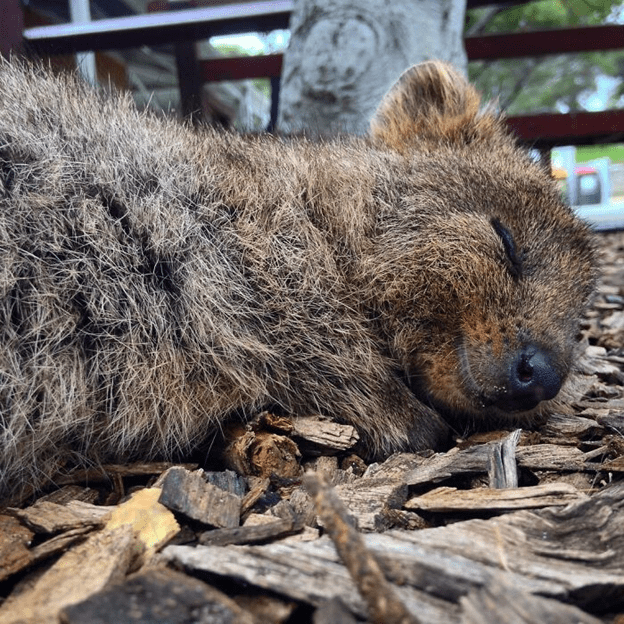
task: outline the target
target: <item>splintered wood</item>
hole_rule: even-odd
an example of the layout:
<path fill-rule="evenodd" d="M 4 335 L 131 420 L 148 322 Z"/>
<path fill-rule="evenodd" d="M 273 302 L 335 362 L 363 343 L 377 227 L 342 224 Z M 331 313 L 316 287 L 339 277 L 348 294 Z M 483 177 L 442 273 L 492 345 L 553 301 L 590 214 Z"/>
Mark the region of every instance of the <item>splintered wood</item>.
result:
<path fill-rule="evenodd" d="M 259 624 L 352 624 L 362 622 L 442 624 L 525 623 L 623 624 L 624 618 L 624 233 L 603 234 L 605 269 L 596 300 L 583 325 L 584 352 L 573 376 L 565 411 L 530 429 L 482 432 L 460 440 L 448 452 L 402 453 L 368 466 L 356 454 L 358 437 L 354 429 L 314 415 L 294 421 L 265 411 L 245 425 L 235 425 L 225 432 L 224 456 L 214 459 L 212 471 L 166 464 L 115 465 L 65 476 L 61 488 L 29 501 L 15 501 L 0 514 L 0 624 L 102 624 L 172 622 Z"/>

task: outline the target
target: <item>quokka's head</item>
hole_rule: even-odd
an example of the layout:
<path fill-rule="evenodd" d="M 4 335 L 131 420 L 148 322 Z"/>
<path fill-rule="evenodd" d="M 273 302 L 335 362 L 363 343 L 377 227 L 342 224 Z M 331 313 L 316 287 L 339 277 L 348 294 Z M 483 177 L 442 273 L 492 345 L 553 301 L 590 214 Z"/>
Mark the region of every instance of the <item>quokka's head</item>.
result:
<path fill-rule="evenodd" d="M 420 398 L 448 414 L 478 416 L 530 415 L 541 411 L 559 392 L 574 362 L 580 318 L 594 291 L 597 271 L 594 244 L 590 231 L 561 200 L 560 193 L 549 172 L 518 146 L 492 108 L 481 109 L 479 96 L 460 74 L 442 62 L 427 62 L 406 71 L 381 104 L 371 126 L 372 144 L 402 162 L 401 198 L 378 231 L 377 252 L 365 273 L 386 323 L 390 353 L 401 362 Z"/>

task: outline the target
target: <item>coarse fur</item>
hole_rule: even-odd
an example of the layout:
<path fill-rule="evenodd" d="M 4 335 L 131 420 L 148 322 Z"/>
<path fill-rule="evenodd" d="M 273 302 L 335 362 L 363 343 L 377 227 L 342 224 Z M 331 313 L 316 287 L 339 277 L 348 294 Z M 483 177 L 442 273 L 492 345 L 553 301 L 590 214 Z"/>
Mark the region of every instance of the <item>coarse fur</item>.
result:
<path fill-rule="evenodd" d="M 573 363 L 579 319 L 592 294 L 596 275 L 594 246 L 588 230 L 560 200 L 554 181 L 515 143 L 494 111 L 481 109 L 478 93 L 448 65 L 431 61 L 408 70 L 384 99 L 366 137 L 320 142 L 264 136 L 247 137 L 206 127 L 198 130 L 136 110 L 128 96 L 99 94 L 73 77 L 14 62 L 0 68 L 0 496 L 27 485 L 39 487 L 74 465 L 183 453 L 205 439 L 230 416 L 249 417 L 265 406 L 276 406 L 292 415 L 320 413 L 357 427 L 371 455 L 434 446 L 446 435 L 445 418 L 483 420 L 510 416 L 500 405 L 512 360 L 526 344 L 539 345 L 558 380 L 564 380 Z M 553 402 L 546 400 L 512 417 L 547 413 Z"/>

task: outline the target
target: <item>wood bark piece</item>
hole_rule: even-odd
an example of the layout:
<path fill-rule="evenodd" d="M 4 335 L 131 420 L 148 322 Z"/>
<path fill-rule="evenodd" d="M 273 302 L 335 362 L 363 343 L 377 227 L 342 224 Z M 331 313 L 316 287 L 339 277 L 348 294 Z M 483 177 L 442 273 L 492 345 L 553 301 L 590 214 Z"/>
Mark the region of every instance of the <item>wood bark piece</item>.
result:
<path fill-rule="evenodd" d="M 595 603 L 599 607 L 615 595 L 616 603 L 621 605 L 624 589 L 624 485 L 611 487 L 564 507 L 554 507 L 533 511 L 523 510 L 486 520 L 469 520 L 444 527 L 413 532 L 390 531 L 384 535 L 367 535 L 367 543 L 384 563 L 394 561 L 405 578 L 409 569 L 404 558 L 424 556 L 433 568 L 437 564 L 444 573 L 455 575 L 472 584 L 482 573 L 484 582 L 493 571 L 501 570 L 511 575 L 510 582 L 524 591 L 566 599 L 582 607 Z M 451 560 L 457 557 L 472 562 L 467 566 Z"/>
<path fill-rule="evenodd" d="M 267 541 L 293 534 L 301 530 L 302 525 L 293 519 L 275 519 L 265 524 L 259 524 L 255 525 L 213 530 L 202 533 L 198 539 L 201 544 L 224 546 L 230 544 L 247 544 Z"/>
<path fill-rule="evenodd" d="M 241 515 L 243 515 L 250 511 L 258 501 L 266 492 L 270 485 L 270 478 L 254 477 L 250 477 L 250 491 L 242 498 L 241 505 Z"/>
<path fill-rule="evenodd" d="M 604 347 L 596 346 L 588 346 L 583 356 L 579 360 L 577 366 L 580 371 L 588 375 L 598 374 L 601 375 L 607 375 L 619 373 L 619 368 L 608 361 L 606 358 L 607 351 Z M 602 319 L 603 328 L 608 323 L 608 319 Z"/>
<path fill-rule="evenodd" d="M 601 425 L 621 435 L 624 435 L 624 411 L 617 410 L 613 412 L 607 411 L 607 413 L 598 417 L 597 420 Z"/>
<path fill-rule="evenodd" d="M 384 478 L 406 482 L 406 476 L 411 474 L 417 470 L 422 464 L 427 462 L 426 457 L 411 453 L 396 453 L 381 463 L 374 463 L 369 465 L 363 474 L 363 478 L 375 478 L 379 479 Z"/>
<path fill-rule="evenodd" d="M 293 511 L 302 521 L 306 525 L 312 527 L 317 527 L 316 514 L 312 498 L 304 487 L 302 486 L 293 491 L 290 497 L 289 502 Z"/>
<path fill-rule="evenodd" d="M 314 473 L 307 473 L 304 479 L 305 485 L 315 500 L 318 516 L 332 539 L 340 556 L 350 573 L 367 605 L 370 619 L 377 624 L 418 624 L 418 618 L 408 611 L 384 576 L 376 560 L 365 547 L 362 537 L 349 522 L 346 510 L 335 492 L 322 477 Z"/>
<path fill-rule="evenodd" d="M 345 506 L 350 517 L 355 520 L 359 531 L 383 531 L 394 525 L 394 519 L 390 511 L 394 509 L 400 509 L 406 501 L 408 493 L 408 487 L 401 481 L 396 481 L 381 478 L 377 479 L 360 479 L 352 483 L 335 487 L 336 494 Z"/>
<path fill-rule="evenodd" d="M 555 444 L 538 444 L 530 446 L 526 446 L 518 448 L 516 454 L 519 467 L 535 470 L 553 470 L 569 472 L 573 471 L 596 470 L 600 470 L 600 464 L 595 462 L 588 462 L 585 453 L 579 449 L 574 447 L 565 447 Z"/>
<path fill-rule="evenodd" d="M 353 448 L 359 440 L 359 436 L 355 428 L 350 425 L 339 424 L 321 416 L 306 416 L 296 418 L 293 422 L 293 428 L 292 435 L 302 439 L 308 444 L 314 445 L 319 452 L 341 452 Z"/>
<path fill-rule="evenodd" d="M 600 432 L 601 426 L 594 419 L 585 417 L 581 415 L 564 415 L 554 414 L 548 418 L 542 432 L 542 438 L 549 441 L 564 445 L 573 445 L 577 444 L 579 440 L 585 439 Z"/>
<path fill-rule="evenodd" d="M 38 545 L 31 550 L 32 564 L 38 563 L 63 552 L 76 543 L 84 540 L 89 534 L 95 530 L 94 527 L 85 527 L 75 528 L 62 533 L 51 538 Z"/>
<path fill-rule="evenodd" d="M 266 593 L 253 595 L 245 594 L 235 595 L 235 602 L 246 611 L 252 614 L 254 619 L 254 624 L 286 624 L 293 621 L 289 619 L 295 610 L 297 605 L 294 601 L 284 601 Z"/>
<path fill-rule="evenodd" d="M 33 536 L 33 532 L 21 524 L 16 518 L 6 515 L 0 515 L 0 581 L 4 580 L 14 573 L 19 571 L 31 563 L 32 556 L 28 546 Z"/>
<path fill-rule="evenodd" d="M 74 485 L 68 485 L 38 498 L 38 501 L 43 501 L 52 502 L 58 504 L 66 504 L 78 501 L 86 503 L 94 504 L 99 497 L 98 491 L 90 488 Z"/>
<path fill-rule="evenodd" d="M 576 607 L 553 600 L 529 594 L 502 582 L 494 578 L 488 585 L 472 592 L 468 596 L 461 598 L 462 614 L 461 620 L 462 624 L 482 624 L 486 622 L 498 622 L 508 624 L 534 624 L 540 622 L 551 624 L 601 624 L 601 620 L 595 618 Z"/>
<path fill-rule="evenodd" d="M 94 483 L 113 480 L 128 477 L 158 475 L 175 465 L 169 462 L 139 462 L 127 464 L 106 464 L 101 466 L 74 470 L 68 474 L 55 477 L 55 482 L 59 485 L 72 484 L 85 482 Z M 183 467 L 189 470 L 193 470 L 197 468 L 197 464 L 184 464 Z"/>
<path fill-rule="evenodd" d="M 16 510 L 12 512 L 36 533 L 55 533 L 85 527 L 95 527 L 104 525 L 106 515 L 111 512 L 111 507 L 98 506 L 78 501 L 71 501 L 65 505 L 44 501 L 39 501 L 24 510 Z"/>
<path fill-rule="evenodd" d="M 245 496 L 247 489 L 245 478 L 231 470 L 225 470 L 221 471 L 203 471 L 204 478 L 207 482 L 218 487 L 223 490 L 242 498 Z"/>
<path fill-rule="evenodd" d="M 241 499 L 237 496 L 221 489 L 205 480 L 201 471 L 190 472 L 181 467 L 175 467 L 168 470 L 162 481 L 162 490 L 159 500 L 165 507 L 208 525 L 219 527 L 234 527 L 239 525 L 240 519 Z"/>
<path fill-rule="evenodd" d="M 555 505 L 562 506 L 586 498 L 584 494 L 568 483 L 549 483 L 542 485 L 501 490 L 485 489 L 460 490 L 450 487 L 441 487 L 411 499 L 404 504 L 407 509 L 440 512 L 475 511 L 494 511 L 546 507 Z"/>
<path fill-rule="evenodd" d="M 624 472 L 624 456 L 621 456 L 613 460 L 606 462 L 601 466 L 604 471 L 617 472 Z"/>
<path fill-rule="evenodd" d="M 492 445 L 489 460 L 488 474 L 490 487 L 495 489 L 514 488 L 518 487 L 518 478 L 516 460 L 516 450 L 521 433 L 521 429 L 518 429 L 502 440 Z"/>
<path fill-rule="evenodd" d="M 341 472 L 338 465 L 338 457 L 334 455 L 321 455 L 305 462 L 303 466 L 305 470 L 321 474 L 331 485 L 335 486 L 341 482 L 342 478 Z"/>
<path fill-rule="evenodd" d="M 154 624 L 160 622 L 171 624 L 186 624 L 193 621 L 202 624 L 254 624 L 253 617 L 222 592 L 201 581 L 172 570 L 162 569 L 151 569 L 131 576 L 80 603 L 67 607 L 63 612 L 63 624 Z"/>
<path fill-rule="evenodd" d="M 359 481 L 365 469 L 359 475 L 355 472 L 359 468 L 352 462 L 346 464 L 346 469 L 339 466 L 339 458 L 335 455 L 321 455 L 307 461 L 303 465 L 305 470 L 319 473 L 323 475 L 332 486 L 354 483 Z"/>
<path fill-rule="evenodd" d="M 293 544 L 276 543 L 263 546 L 167 546 L 162 552 L 162 558 L 191 570 L 203 571 L 244 582 L 317 607 L 333 597 L 340 597 L 352 612 L 361 617 L 366 617 L 366 608 L 346 568 L 339 562 L 337 554 L 329 538 L 322 538 L 313 542 L 304 542 Z"/>

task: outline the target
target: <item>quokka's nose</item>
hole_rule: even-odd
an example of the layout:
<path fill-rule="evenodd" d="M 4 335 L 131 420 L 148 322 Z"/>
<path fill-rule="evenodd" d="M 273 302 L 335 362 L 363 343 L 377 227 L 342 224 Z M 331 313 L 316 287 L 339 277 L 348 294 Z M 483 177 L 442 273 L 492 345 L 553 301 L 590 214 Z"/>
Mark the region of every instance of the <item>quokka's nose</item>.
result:
<path fill-rule="evenodd" d="M 498 398 L 495 405 L 506 411 L 526 411 L 533 408 L 542 401 L 554 398 L 561 388 L 562 379 L 555 369 L 551 358 L 548 353 L 534 345 L 527 345 L 521 349 L 513 359 L 510 365 L 508 384 L 505 393 Z"/>

